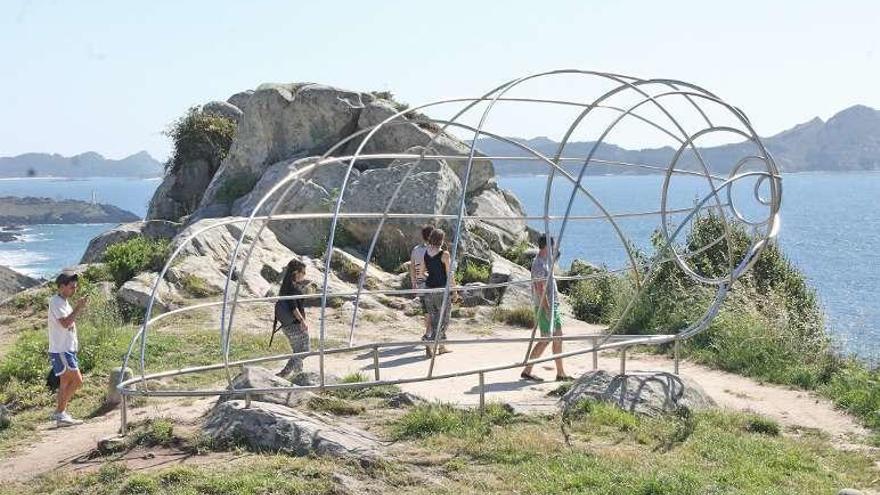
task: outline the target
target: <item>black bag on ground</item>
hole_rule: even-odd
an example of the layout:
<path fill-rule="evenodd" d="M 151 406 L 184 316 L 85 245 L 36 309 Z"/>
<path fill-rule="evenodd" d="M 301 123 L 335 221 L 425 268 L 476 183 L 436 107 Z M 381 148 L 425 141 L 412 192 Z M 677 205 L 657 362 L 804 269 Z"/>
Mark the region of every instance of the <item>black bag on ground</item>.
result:
<path fill-rule="evenodd" d="M 47 373 L 46 380 L 46 386 L 53 392 L 57 391 L 60 386 L 60 377 L 55 375 L 54 371 L 51 367 Z"/>

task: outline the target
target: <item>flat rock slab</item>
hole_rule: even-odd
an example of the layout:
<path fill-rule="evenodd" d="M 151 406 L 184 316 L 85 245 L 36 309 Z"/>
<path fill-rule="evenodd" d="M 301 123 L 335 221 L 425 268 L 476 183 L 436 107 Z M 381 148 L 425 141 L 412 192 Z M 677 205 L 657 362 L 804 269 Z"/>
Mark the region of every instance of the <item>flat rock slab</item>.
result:
<path fill-rule="evenodd" d="M 253 450 L 285 453 L 298 456 L 314 454 L 353 459 L 365 466 L 374 465 L 381 457 L 381 443 L 378 438 L 365 431 L 350 425 L 336 422 L 329 416 L 310 414 L 277 404 L 254 401 L 247 408 L 243 400 L 219 402 L 208 414 L 204 427 L 205 432 L 214 440 L 244 442 Z"/>
<path fill-rule="evenodd" d="M 714 400 L 695 382 L 677 375 L 663 372 L 647 372 L 624 374 L 613 374 L 601 370 L 586 373 L 573 383 L 571 388 L 561 399 L 564 408 L 568 408 L 582 399 L 589 398 L 613 403 L 630 412 L 651 416 L 655 416 L 684 407 L 691 409 L 704 409 L 715 406 Z"/>

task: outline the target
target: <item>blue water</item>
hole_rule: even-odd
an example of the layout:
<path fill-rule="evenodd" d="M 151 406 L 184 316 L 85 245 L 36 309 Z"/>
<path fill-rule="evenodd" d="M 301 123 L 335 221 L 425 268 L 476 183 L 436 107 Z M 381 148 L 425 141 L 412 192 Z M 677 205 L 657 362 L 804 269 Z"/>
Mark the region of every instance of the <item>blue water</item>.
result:
<path fill-rule="evenodd" d="M 880 356 L 880 266 L 876 252 L 880 242 L 880 209 L 875 205 L 880 186 L 880 173 L 817 173 L 785 175 L 780 243 L 785 253 L 806 275 L 817 290 L 827 315 L 829 330 L 844 350 L 876 362 Z M 47 276 L 78 262 L 90 239 L 114 226 L 110 224 L 86 225 L 37 225 L 27 228 L 23 242 L 0 243 L 0 263 L 34 276 Z M 0 180 L 0 195 L 36 196 L 90 200 L 94 190 L 98 201 L 113 204 L 141 215 L 159 182 L 155 179 L 92 178 L 79 180 L 57 179 L 32 179 Z M 561 243 L 563 266 L 576 257 L 613 268 L 626 266 L 626 254 L 612 227 L 606 221 L 570 221 Z M 612 213 L 659 210 L 662 178 L 655 176 L 586 177 L 588 190 Z M 545 179 L 530 177 L 499 178 L 499 184 L 517 194 L 530 215 L 543 215 Z M 619 225 L 625 236 L 642 250 L 650 251 L 650 237 L 659 224 L 659 217 L 654 216 L 619 220 Z M 670 188 L 669 208 L 688 208 L 707 190 L 701 179 L 679 179 Z M 559 182 L 554 191 L 550 214 L 563 214 L 572 188 Z M 748 202 L 752 188 L 747 183 L 733 198 L 752 219 L 763 211 Z M 576 215 L 600 215 L 597 207 L 578 195 L 572 213 Z M 682 215 L 672 215 L 671 222 L 681 221 Z M 536 221 L 533 226 L 543 230 L 542 222 Z"/>
<path fill-rule="evenodd" d="M 842 350 L 876 362 L 880 356 L 880 268 L 876 251 L 880 243 L 880 209 L 876 205 L 880 184 L 880 172 L 838 174 L 832 173 L 791 174 L 784 177 L 779 244 L 784 252 L 805 274 L 817 291 L 826 312 L 829 331 Z M 606 221 L 570 221 L 562 238 L 560 263 L 565 266 L 576 257 L 613 268 L 626 267 L 626 253 L 611 226 Z M 587 187 L 612 213 L 659 210 L 662 178 L 654 176 L 607 177 L 587 177 Z M 529 215 L 543 215 L 546 179 L 516 177 L 499 179 L 499 185 L 514 192 L 521 200 Z M 650 236 L 659 225 L 659 216 L 620 220 L 620 229 L 637 247 L 650 251 Z M 693 205 L 693 198 L 705 192 L 695 178 L 690 181 L 679 179 L 674 190 L 670 190 L 670 208 Z M 550 215 L 563 213 L 571 192 L 571 187 L 560 186 L 554 191 Z M 580 195 L 571 213 L 583 215 L 596 214 L 598 210 Z M 762 210 L 753 204 L 742 209 L 752 219 L 758 218 Z M 733 195 L 735 203 L 747 204 L 746 186 Z M 543 231 L 543 221 L 535 221 L 532 225 Z M 556 233 L 559 227 L 557 222 L 550 228 Z"/>
<path fill-rule="evenodd" d="M 28 225 L 21 241 L 0 243 L 0 265 L 5 265 L 31 276 L 51 276 L 64 267 L 78 263 L 90 239 L 112 228 L 117 224 L 66 224 L 62 225 Z M 141 216 L 145 216 L 149 200 L 160 183 L 160 179 L 98 178 L 77 179 L 59 178 L 21 178 L 17 179 L 0 179 L 0 196 L 10 196 L 23 197 L 27 196 L 46 197 L 53 199 L 74 199 L 91 201 L 93 194 L 98 202 L 112 204 Z"/>

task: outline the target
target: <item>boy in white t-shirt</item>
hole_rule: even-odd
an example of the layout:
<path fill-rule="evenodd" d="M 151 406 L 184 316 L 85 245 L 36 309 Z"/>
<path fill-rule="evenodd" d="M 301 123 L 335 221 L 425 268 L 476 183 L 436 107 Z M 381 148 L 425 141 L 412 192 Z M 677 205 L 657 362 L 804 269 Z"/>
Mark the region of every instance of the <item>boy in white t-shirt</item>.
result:
<path fill-rule="evenodd" d="M 87 303 L 87 298 L 82 298 L 76 303 L 75 307 L 71 307 L 68 300 L 76 292 L 78 285 L 78 274 L 65 271 L 56 278 L 58 293 L 49 299 L 48 320 L 49 354 L 54 374 L 59 377 L 60 381 L 57 398 L 57 407 L 51 418 L 56 421 L 59 427 L 81 424 L 83 422 L 73 418 L 66 412 L 66 408 L 74 393 L 82 386 L 83 380 L 77 361 L 78 341 L 76 327 L 76 319 Z"/>

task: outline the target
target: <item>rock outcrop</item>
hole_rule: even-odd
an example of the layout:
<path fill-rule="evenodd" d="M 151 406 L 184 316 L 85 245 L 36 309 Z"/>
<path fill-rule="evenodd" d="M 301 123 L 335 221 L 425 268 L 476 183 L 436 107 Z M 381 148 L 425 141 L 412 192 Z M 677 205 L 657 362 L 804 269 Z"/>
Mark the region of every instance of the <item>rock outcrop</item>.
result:
<path fill-rule="evenodd" d="M 715 406 L 714 400 L 695 382 L 683 377 L 662 372 L 638 373 L 631 373 L 623 375 L 613 375 L 603 370 L 599 370 L 586 373 L 578 379 L 561 399 L 564 408 L 569 408 L 582 399 L 591 399 L 612 402 L 627 411 L 650 416 L 655 416 L 668 412 L 673 412 L 683 407 L 693 410 L 709 408 Z"/>
<path fill-rule="evenodd" d="M 350 459 L 366 467 L 373 465 L 381 460 L 381 444 L 378 438 L 363 430 L 338 421 L 327 415 L 310 414 L 281 405 L 267 402 L 251 401 L 249 408 L 243 400 L 221 401 L 210 411 L 204 425 L 205 433 L 218 442 L 242 442 L 255 451 L 280 452 L 298 456 L 321 455 Z"/>
<path fill-rule="evenodd" d="M 22 291 L 40 284 L 39 280 L 24 275 L 4 266 L 0 266 L 0 302 Z"/>

